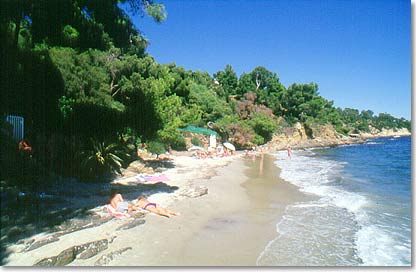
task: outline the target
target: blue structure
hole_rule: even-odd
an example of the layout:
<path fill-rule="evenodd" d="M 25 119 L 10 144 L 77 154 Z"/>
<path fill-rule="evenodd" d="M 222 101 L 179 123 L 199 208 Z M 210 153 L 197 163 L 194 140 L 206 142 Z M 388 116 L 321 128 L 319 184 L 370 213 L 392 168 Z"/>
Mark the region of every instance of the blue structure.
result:
<path fill-rule="evenodd" d="M 24 118 L 20 116 L 8 115 L 6 117 L 6 121 L 12 125 L 13 129 L 13 138 L 17 141 L 19 141 L 24 138 Z"/>

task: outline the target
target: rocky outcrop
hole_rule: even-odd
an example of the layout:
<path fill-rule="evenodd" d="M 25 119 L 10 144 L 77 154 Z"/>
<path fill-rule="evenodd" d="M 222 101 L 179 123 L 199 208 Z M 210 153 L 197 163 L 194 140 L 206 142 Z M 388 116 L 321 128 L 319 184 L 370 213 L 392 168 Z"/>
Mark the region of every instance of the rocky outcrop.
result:
<path fill-rule="evenodd" d="M 207 188 L 204 186 L 195 186 L 182 191 L 178 194 L 182 196 L 194 198 L 202 196 L 206 194 L 208 194 L 208 188 Z"/>
<path fill-rule="evenodd" d="M 370 132 L 366 133 L 360 133 L 359 136 L 365 139 L 368 138 L 388 137 L 403 136 L 411 136 L 411 132 L 406 128 L 396 129 L 387 129 L 383 128 L 382 130 L 379 130 L 375 128 L 370 126 Z"/>
<path fill-rule="evenodd" d="M 275 134 L 270 142 L 265 145 L 273 150 L 279 150 L 286 149 L 289 145 L 293 148 L 305 148 L 342 145 L 349 144 L 363 143 L 366 139 L 370 138 L 389 137 L 410 136 L 411 132 L 407 128 L 395 129 L 385 129 L 379 130 L 370 126 L 368 133 L 357 133 L 346 136 L 339 133 L 330 125 L 325 125 L 307 129 L 301 123 L 296 123 L 293 127 L 285 128 L 279 133 Z"/>
<path fill-rule="evenodd" d="M 105 216 L 103 217 L 95 215 L 86 218 L 78 219 L 73 219 L 69 220 L 58 226 L 54 228 L 54 233 L 38 240 L 32 239 L 26 242 L 24 242 L 25 246 L 24 251 L 28 252 L 36 249 L 46 245 L 50 243 L 58 241 L 60 236 L 61 236 L 78 231 L 89 228 L 95 227 L 105 223 L 111 220 L 113 218 L 110 216 Z"/>
<path fill-rule="evenodd" d="M 149 174 L 154 174 L 155 172 L 153 168 L 149 167 L 147 167 L 145 163 L 139 160 L 138 160 L 131 162 L 127 168 L 123 170 L 122 171 L 122 176 L 125 177 L 132 177 L 138 174 L 138 173 Z"/>
<path fill-rule="evenodd" d="M 267 146 L 273 150 L 279 150 L 286 149 L 289 145 L 293 148 L 309 148 L 314 147 L 333 146 L 347 144 L 360 143 L 364 141 L 363 139 L 359 138 L 347 137 L 335 131 L 335 129 L 330 125 L 319 126 L 319 127 L 307 129 L 301 123 L 297 123 L 292 127 L 283 129 L 281 133 L 275 134 L 270 142 L 268 142 L 266 146 Z"/>
<path fill-rule="evenodd" d="M 125 247 L 127 248 L 122 248 L 122 249 L 111 252 L 102 256 L 96 261 L 94 265 L 97 266 L 101 266 L 109 264 L 114 258 L 124 253 L 125 251 L 133 249 L 130 247 Z"/>
<path fill-rule="evenodd" d="M 116 229 L 116 231 L 123 230 L 125 230 L 130 229 L 143 224 L 145 223 L 145 220 L 141 219 L 134 219 L 134 220 L 125 224 L 124 224 Z"/>
<path fill-rule="evenodd" d="M 35 266 L 63 266 L 68 264 L 72 262 L 76 259 L 86 259 L 90 258 L 94 256 L 100 252 L 108 248 L 108 244 L 112 242 L 113 239 L 110 240 L 106 239 L 95 241 L 87 243 L 80 245 L 73 246 L 60 252 L 57 256 L 48 257 L 41 260 L 36 263 Z"/>
<path fill-rule="evenodd" d="M 47 237 L 38 241 L 36 241 L 32 240 L 32 242 L 29 246 L 28 244 L 27 250 L 26 248 L 25 251 L 30 251 L 36 249 L 45 245 L 59 240 L 58 235 L 53 235 L 49 237 Z"/>

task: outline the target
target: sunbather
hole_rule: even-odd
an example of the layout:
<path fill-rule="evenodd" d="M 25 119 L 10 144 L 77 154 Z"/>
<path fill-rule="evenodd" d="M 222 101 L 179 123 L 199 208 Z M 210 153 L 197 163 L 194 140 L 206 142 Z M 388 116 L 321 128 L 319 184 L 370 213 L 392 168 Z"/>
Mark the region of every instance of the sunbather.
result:
<path fill-rule="evenodd" d="M 169 217 L 169 218 L 174 215 L 180 215 L 179 213 L 166 209 L 159 207 L 158 207 L 156 203 L 152 203 L 147 200 L 144 196 L 139 196 L 137 200 L 137 201 L 136 205 L 141 208 L 145 210 L 147 210 L 156 214 L 164 216 Z"/>
<path fill-rule="evenodd" d="M 119 217 L 125 217 L 123 216 L 130 217 L 130 212 L 139 210 L 139 208 L 152 212 L 156 214 L 168 217 L 175 215 L 179 215 L 179 213 L 168 210 L 163 208 L 157 207 L 156 203 L 152 203 L 147 200 L 144 196 L 139 196 L 135 205 L 130 204 L 123 199 L 122 195 L 117 193 L 112 196 L 109 203 L 107 207 L 108 211 L 114 216 Z"/>
<path fill-rule="evenodd" d="M 113 195 L 110 199 L 109 203 L 107 206 L 108 211 L 114 216 L 119 217 L 130 217 L 130 213 L 139 209 L 135 206 L 125 201 L 124 200 L 121 194 L 118 193 Z"/>

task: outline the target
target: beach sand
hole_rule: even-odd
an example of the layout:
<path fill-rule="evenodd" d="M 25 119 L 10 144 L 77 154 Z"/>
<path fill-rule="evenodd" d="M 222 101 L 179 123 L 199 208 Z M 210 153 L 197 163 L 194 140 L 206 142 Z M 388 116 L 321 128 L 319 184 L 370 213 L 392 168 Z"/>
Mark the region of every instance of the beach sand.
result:
<path fill-rule="evenodd" d="M 152 214 L 145 214 L 146 223 L 127 230 L 115 230 L 124 220 L 112 220 L 97 227 L 82 230 L 62 236 L 59 241 L 51 243 L 33 251 L 19 253 L 18 246 L 13 250 L 17 251 L 10 255 L 6 265 L 32 265 L 43 258 L 56 255 L 63 250 L 73 245 L 106 238 L 114 238 L 107 249 L 86 260 L 76 259 L 69 266 L 93 266 L 102 255 L 129 248 L 113 258 L 107 265 L 114 266 L 255 266 L 258 257 L 270 240 L 277 236 L 276 225 L 281 218 L 287 205 L 299 201 L 304 201 L 309 197 L 298 191 L 296 187 L 279 178 L 279 170 L 273 163 L 275 158 L 269 155 L 259 156 L 253 159 L 237 155 L 230 158 L 199 160 L 187 157 L 179 157 L 175 159 L 177 167 L 164 172 L 170 179 L 169 185 L 180 187 L 175 193 L 160 193 L 152 195 L 148 198 L 163 207 L 180 212 L 180 216 L 167 218 Z M 199 197 L 187 197 L 182 193 L 194 187 L 208 188 L 208 193 Z"/>

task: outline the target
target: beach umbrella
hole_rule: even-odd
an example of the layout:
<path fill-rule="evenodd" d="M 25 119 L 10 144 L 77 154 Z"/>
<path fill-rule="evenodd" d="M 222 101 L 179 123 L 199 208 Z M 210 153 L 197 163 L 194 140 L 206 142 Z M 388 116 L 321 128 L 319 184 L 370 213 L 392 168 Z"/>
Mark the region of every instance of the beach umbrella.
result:
<path fill-rule="evenodd" d="M 228 142 L 224 142 L 223 144 L 226 148 L 230 150 L 235 151 L 236 149 L 234 145 Z"/>
<path fill-rule="evenodd" d="M 192 146 L 192 147 L 188 149 L 188 151 L 203 150 L 205 149 L 199 146 Z"/>

